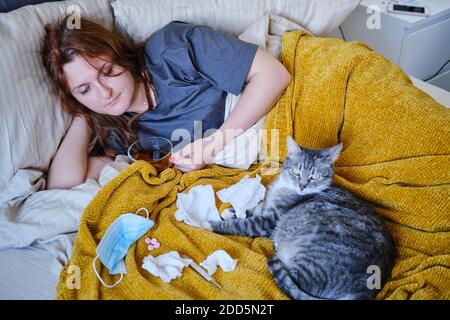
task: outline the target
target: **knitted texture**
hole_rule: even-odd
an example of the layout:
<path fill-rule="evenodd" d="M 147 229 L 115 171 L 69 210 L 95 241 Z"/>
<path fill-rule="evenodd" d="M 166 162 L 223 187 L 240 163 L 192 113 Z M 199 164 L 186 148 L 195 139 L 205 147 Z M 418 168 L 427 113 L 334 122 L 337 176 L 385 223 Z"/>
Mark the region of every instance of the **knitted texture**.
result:
<path fill-rule="evenodd" d="M 359 196 L 373 203 L 377 211 L 384 219 L 396 242 L 398 256 L 391 280 L 378 295 L 378 299 L 450 299 L 450 111 L 413 85 L 407 75 L 398 67 L 359 42 L 345 42 L 339 39 L 313 38 L 300 31 L 284 33 L 283 40 L 282 62 L 293 76 L 292 82 L 273 110 L 269 113 L 265 125 L 266 130 L 278 129 L 277 139 L 270 139 L 270 134 L 266 135 L 266 152 L 270 160 L 284 159 L 286 154 L 285 137 L 291 134 L 300 145 L 312 148 L 330 147 L 340 142 L 345 146 L 335 165 L 335 182 Z"/>
<path fill-rule="evenodd" d="M 251 238 L 239 236 L 224 236 L 190 226 L 175 219 L 177 192 L 187 192 L 196 185 L 211 184 L 216 191 L 236 183 L 246 175 L 253 177 L 260 173 L 263 183 L 267 185 L 276 176 L 267 174 L 271 166 L 269 162 L 262 164 L 254 164 L 248 172 L 241 169 L 229 169 L 214 165 L 198 171 L 184 174 L 175 169 L 169 168 L 157 175 L 155 169 L 149 164 L 143 161 L 138 161 L 123 171 L 102 189 L 98 193 L 84 211 L 71 258 L 61 272 L 57 292 L 58 299 L 284 299 L 288 298 L 278 288 L 267 267 L 267 259 L 273 255 L 272 241 L 265 238 Z M 127 271 L 122 281 L 115 288 L 105 288 L 98 280 L 93 270 L 92 263 L 96 255 L 95 250 L 110 224 L 121 214 L 135 211 L 143 206 L 151 212 L 150 217 L 156 224 L 131 247 L 125 259 Z M 213 276 L 224 289 L 219 289 L 205 280 L 190 268 L 185 268 L 180 276 L 169 283 L 165 283 L 141 267 L 144 257 L 148 255 L 157 256 L 173 250 L 189 256 L 199 264 L 210 254 L 222 248 L 229 253 L 232 258 L 237 259 L 237 268 L 232 272 L 224 272 L 219 268 Z M 120 276 L 111 276 L 106 268 L 97 260 L 96 267 L 106 284 L 114 284 Z M 162 246 L 158 250 L 148 251 L 145 237 L 156 237 Z M 220 212 L 231 205 L 221 202 L 216 195 L 216 203 Z M 76 274 L 75 270 L 79 270 L 80 277 L 75 280 Z"/>
<path fill-rule="evenodd" d="M 384 219 L 396 242 L 398 257 L 391 279 L 378 295 L 377 299 L 450 299 L 450 112 L 414 86 L 406 75 L 396 66 L 372 51 L 365 44 L 334 39 L 311 37 L 300 31 L 286 33 L 283 37 L 282 61 L 292 75 L 292 82 L 268 115 L 265 125 L 267 132 L 264 146 L 267 162 L 252 165 L 248 171 L 211 165 L 202 170 L 183 174 L 179 171 L 170 168 L 157 175 L 152 166 L 142 161 L 137 162 L 123 171 L 99 192 L 84 211 L 71 258 L 61 272 L 57 292 L 58 299 L 287 299 L 277 287 L 267 268 L 267 261 L 273 254 L 272 243 L 269 239 L 219 235 L 175 221 L 177 192 L 188 192 L 194 185 L 211 184 L 216 191 L 236 183 L 246 175 L 253 177 L 260 173 L 264 186 L 273 181 L 286 154 L 285 137 L 291 134 L 300 145 L 312 148 L 328 147 L 343 142 L 344 148 L 336 164 L 335 181 L 362 198 L 371 201 Z M 126 258 L 127 273 L 121 283 L 113 289 L 104 288 L 97 279 L 92 268 L 96 247 L 110 224 L 121 214 L 135 211 L 142 207 L 148 208 L 156 225 L 131 247 Z M 219 269 L 214 276 L 223 287 L 220 291 L 189 268 L 185 269 L 182 276 L 166 284 L 140 267 L 144 258 L 148 254 L 155 256 L 174 250 L 187 254 L 197 262 L 203 261 L 210 253 L 223 248 L 238 261 L 235 271 L 226 273 Z M 110 276 L 107 270 L 97 260 L 97 266 L 103 279 L 111 285 L 119 276 Z M 157 250 L 148 251 L 145 237 L 157 237 L 162 246 Z M 79 289 L 72 288 L 77 279 L 74 267 L 80 268 Z M 220 212 L 229 205 L 215 198 Z"/>

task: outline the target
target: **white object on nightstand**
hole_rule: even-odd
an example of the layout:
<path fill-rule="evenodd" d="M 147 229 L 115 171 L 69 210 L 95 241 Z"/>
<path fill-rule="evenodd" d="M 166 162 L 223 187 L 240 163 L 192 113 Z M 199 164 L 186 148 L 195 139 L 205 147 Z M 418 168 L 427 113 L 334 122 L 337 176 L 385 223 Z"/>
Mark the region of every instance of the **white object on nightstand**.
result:
<path fill-rule="evenodd" d="M 420 5 L 400 4 L 399 4 L 391 2 L 387 4 L 387 12 L 393 14 L 402 14 L 427 17 L 430 15 L 430 9 L 429 5 L 425 3 Z"/>
<path fill-rule="evenodd" d="M 347 41 L 362 41 L 366 43 L 373 49 L 400 66 L 405 72 L 419 79 L 425 80 L 434 77 L 426 82 L 450 91 L 450 62 L 443 68 L 437 76 L 433 77 L 450 58 L 450 0 L 402 1 L 363 0 L 341 25 L 342 32 Z M 387 6 L 388 2 L 408 4 L 412 3 L 417 4 L 425 3 L 430 6 L 430 17 L 421 17 L 417 16 L 391 13 L 387 12 Z M 376 14 L 374 6 L 380 10 L 379 15 L 380 28 L 369 29 L 368 22 L 373 20 Z"/>

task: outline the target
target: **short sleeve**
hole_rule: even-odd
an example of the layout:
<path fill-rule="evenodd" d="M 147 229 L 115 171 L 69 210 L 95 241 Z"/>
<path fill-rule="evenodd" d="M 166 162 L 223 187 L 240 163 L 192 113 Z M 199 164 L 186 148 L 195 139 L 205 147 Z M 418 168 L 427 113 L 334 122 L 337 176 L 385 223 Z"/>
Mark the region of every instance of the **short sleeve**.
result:
<path fill-rule="evenodd" d="M 243 41 L 239 39 L 206 27 L 195 27 L 191 37 L 191 44 L 197 67 L 204 77 L 217 87 L 232 94 L 237 95 L 241 92 L 257 50 L 257 46 Z"/>
<path fill-rule="evenodd" d="M 158 41 L 154 41 L 156 44 L 167 48 L 159 50 L 160 60 L 163 55 L 177 52 L 177 60 L 183 59 L 190 60 L 188 64 L 193 66 L 200 75 L 214 86 L 222 90 L 236 95 L 240 94 L 243 88 L 258 47 L 255 45 L 241 40 L 237 38 L 204 26 L 199 26 L 187 23 L 177 21 L 171 23 L 164 27 L 165 30 L 160 33 Z M 170 48 L 176 48 L 184 44 L 187 50 L 170 50 Z M 178 65 L 182 66 L 188 63 L 179 61 Z M 185 56 L 181 57 L 180 52 L 185 52 Z M 170 59 L 164 58 L 173 61 L 173 57 Z"/>

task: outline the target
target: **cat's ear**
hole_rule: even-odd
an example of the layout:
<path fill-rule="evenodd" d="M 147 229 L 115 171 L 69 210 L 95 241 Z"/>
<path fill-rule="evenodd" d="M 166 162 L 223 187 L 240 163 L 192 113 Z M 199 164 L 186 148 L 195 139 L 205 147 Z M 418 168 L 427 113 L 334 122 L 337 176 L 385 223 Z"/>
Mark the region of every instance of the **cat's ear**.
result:
<path fill-rule="evenodd" d="M 287 136 L 286 141 L 287 148 L 288 154 L 301 154 L 301 149 L 297 143 L 291 136 Z"/>
<path fill-rule="evenodd" d="M 338 158 L 342 150 L 343 146 L 343 144 L 341 143 L 333 147 L 326 149 L 323 153 L 323 155 L 326 159 L 328 161 L 331 163 L 334 163 Z"/>

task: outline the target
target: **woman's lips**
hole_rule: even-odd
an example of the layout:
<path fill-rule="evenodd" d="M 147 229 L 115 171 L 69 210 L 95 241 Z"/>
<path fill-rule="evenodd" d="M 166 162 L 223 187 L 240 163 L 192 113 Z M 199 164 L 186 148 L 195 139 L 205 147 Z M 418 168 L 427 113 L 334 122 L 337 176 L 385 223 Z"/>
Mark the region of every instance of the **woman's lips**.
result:
<path fill-rule="evenodd" d="M 117 95 L 114 99 L 115 100 L 113 100 L 106 105 L 106 107 L 110 107 L 115 105 L 117 103 L 118 99 L 121 94 Z"/>

